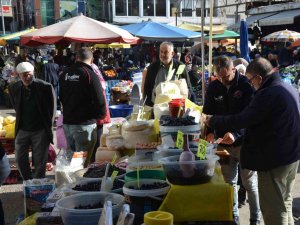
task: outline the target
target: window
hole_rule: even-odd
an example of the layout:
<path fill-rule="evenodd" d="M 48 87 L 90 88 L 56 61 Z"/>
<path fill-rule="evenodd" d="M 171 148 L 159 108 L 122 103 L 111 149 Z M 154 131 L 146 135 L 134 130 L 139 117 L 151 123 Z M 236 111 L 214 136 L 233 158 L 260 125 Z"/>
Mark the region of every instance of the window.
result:
<path fill-rule="evenodd" d="M 156 0 L 156 16 L 166 16 L 166 0 Z"/>
<path fill-rule="evenodd" d="M 180 10 L 180 1 L 178 0 L 170 0 L 170 15 L 171 17 L 175 17 L 176 15 L 176 14 L 177 8 L 179 12 Z"/>
<path fill-rule="evenodd" d="M 202 5 L 201 1 L 197 1 L 196 4 L 196 15 L 197 17 L 201 17 L 201 3 Z M 204 16 L 209 15 L 209 8 L 206 8 L 207 1 L 205 1 L 205 7 L 204 5 L 205 9 L 204 12 Z"/>
<path fill-rule="evenodd" d="M 117 0 L 115 1 L 116 11 L 116 16 L 127 16 L 127 1 L 125 0 Z"/>
<path fill-rule="evenodd" d="M 144 2 L 143 6 L 144 10 L 143 8 L 143 16 L 154 16 L 154 0 L 143 0 L 143 4 Z"/>
<path fill-rule="evenodd" d="M 139 1 L 137 0 L 128 0 L 128 16 L 139 16 Z"/>
<path fill-rule="evenodd" d="M 187 17 L 192 17 L 193 1 L 194 0 L 183 0 L 182 3 L 182 16 Z"/>

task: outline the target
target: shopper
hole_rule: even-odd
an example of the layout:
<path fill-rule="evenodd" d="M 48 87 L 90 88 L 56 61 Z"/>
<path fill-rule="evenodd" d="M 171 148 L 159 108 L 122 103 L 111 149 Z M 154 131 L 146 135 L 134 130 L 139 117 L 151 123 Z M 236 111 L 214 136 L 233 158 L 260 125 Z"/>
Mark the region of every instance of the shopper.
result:
<path fill-rule="evenodd" d="M 34 75 L 34 68 L 32 64 L 28 62 L 22 62 L 17 65 L 16 70 L 21 80 L 9 86 L 9 93 L 12 104 L 16 112 L 16 124 L 15 128 L 16 134 L 15 142 L 16 160 L 20 173 L 24 181 L 25 180 L 36 178 L 44 178 L 45 176 L 46 165 L 48 157 L 48 151 L 50 143 L 53 143 L 52 126 L 56 109 L 56 104 L 54 91 L 52 85 L 46 82 L 35 78 Z M 31 171 L 29 159 L 29 150 L 30 144 L 32 147 L 32 153 L 34 172 Z"/>
<path fill-rule="evenodd" d="M 143 96 L 145 100 L 146 98 L 145 104 L 149 106 L 153 106 L 155 101 L 156 95 L 155 90 L 158 85 L 162 82 L 164 82 L 169 79 L 172 80 L 175 80 L 177 77 L 186 79 L 187 84 L 189 91 L 189 97 L 192 93 L 192 88 L 187 70 L 185 69 L 178 74 L 177 73 L 178 69 L 180 65 L 184 65 L 183 63 L 173 58 L 174 52 L 174 45 L 170 42 L 164 42 L 160 44 L 159 60 L 151 63 L 147 70 L 147 73 L 145 77 L 144 90 Z M 170 78 L 168 78 L 168 75 L 171 75 Z"/>
<path fill-rule="evenodd" d="M 219 56 L 213 63 L 215 75 L 217 76 L 217 80 L 210 83 L 207 90 L 203 111 L 206 114 L 221 115 L 229 115 L 241 112 L 250 102 L 253 94 L 253 90 L 246 77 L 240 74 L 235 68 L 231 59 L 226 56 Z M 222 164 L 221 166 L 222 172 L 226 182 L 233 185 L 234 189 L 234 202 L 233 213 L 236 224 L 239 224 L 238 195 L 237 185 L 238 179 L 238 170 L 240 159 L 240 151 L 244 134 L 244 130 L 240 129 L 232 129 L 225 127 L 218 127 L 208 131 L 207 139 L 211 142 L 215 139 L 221 138 L 223 139 L 219 145 L 218 150 L 222 151 L 226 150 L 230 153 L 229 164 Z M 250 225 L 259 225 L 261 214 L 259 204 L 257 182 L 257 176 L 256 172 L 246 169 L 241 169 L 240 174 L 244 186 L 247 191 L 248 195 L 250 210 Z"/>
<path fill-rule="evenodd" d="M 247 108 L 238 114 L 225 116 L 224 115 L 208 116 L 206 122 L 211 127 L 215 129 L 239 129 L 246 128 L 244 140 L 241 152 L 241 162 L 242 168 L 258 171 L 258 184 L 260 203 L 265 225 L 293 225 L 292 203 L 293 199 L 291 194 L 298 168 L 300 156 L 300 141 L 299 137 L 300 131 L 299 98 L 299 94 L 290 86 L 282 81 L 277 71 L 273 69 L 271 63 L 266 59 L 261 57 L 251 62 L 247 68 L 246 75 L 253 86 L 257 90 L 253 99 Z"/>
<path fill-rule="evenodd" d="M 59 70 L 59 65 L 55 63 L 53 58 L 54 57 L 50 56 L 47 63 L 42 65 L 41 78 L 43 80 L 50 83 L 53 87 L 55 91 L 57 102 L 58 109 L 60 109 L 60 104 L 58 100 L 58 92 L 59 88 L 58 87 L 59 74 L 60 68 Z"/>
<path fill-rule="evenodd" d="M 101 85 L 98 77 L 94 72 L 91 66 L 93 58 L 92 52 L 89 48 L 83 47 L 77 52 L 76 63 L 62 73 L 59 80 L 60 92 L 60 98 L 63 108 L 63 117 L 64 129 L 67 141 L 67 149 L 69 152 L 80 151 L 87 151 L 89 157 L 91 156 L 96 142 L 96 120 L 105 118 L 106 112 L 106 104 Z M 90 158 L 87 157 L 85 164 L 86 167 L 90 163 Z"/>

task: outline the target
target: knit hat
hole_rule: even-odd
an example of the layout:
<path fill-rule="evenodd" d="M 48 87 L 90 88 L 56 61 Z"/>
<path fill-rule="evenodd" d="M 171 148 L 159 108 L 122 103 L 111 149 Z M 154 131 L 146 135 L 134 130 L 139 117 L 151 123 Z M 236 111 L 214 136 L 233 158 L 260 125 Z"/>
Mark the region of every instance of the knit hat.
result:
<path fill-rule="evenodd" d="M 16 68 L 17 73 L 20 73 L 18 74 L 28 72 L 33 72 L 34 70 L 34 68 L 32 64 L 28 62 L 22 62 L 18 64 Z"/>

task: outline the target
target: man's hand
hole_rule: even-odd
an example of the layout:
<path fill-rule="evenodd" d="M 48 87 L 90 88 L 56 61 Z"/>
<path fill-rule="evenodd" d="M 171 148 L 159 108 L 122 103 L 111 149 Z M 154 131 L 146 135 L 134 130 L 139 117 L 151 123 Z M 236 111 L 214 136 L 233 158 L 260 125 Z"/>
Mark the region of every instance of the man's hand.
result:
<path fill-rule="evenodd" d="M 234 143 L 235 142 L 235 138 L 233 134 L 229 132 L 227 132 L 224 136 L 222 142 L 220 143 L 225 144 L 226 144 L 230 145 Z"/>
<path fill-rule="evenodd" d="M 208 143 L 213 143 L 214 141 L 214 134 L 213 133 L 209 133 L 208 135 L 207 133 L 206 140 Z"/>

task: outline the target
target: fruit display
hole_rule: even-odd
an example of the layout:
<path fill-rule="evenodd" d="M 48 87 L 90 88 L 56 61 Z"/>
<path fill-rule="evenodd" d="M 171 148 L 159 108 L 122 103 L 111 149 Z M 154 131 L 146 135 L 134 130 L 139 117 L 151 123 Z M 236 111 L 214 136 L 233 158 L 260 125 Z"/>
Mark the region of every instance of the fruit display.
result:
<path fill-rule="evenodd" d="M 77 191 L 95 192 L 99 191 L 101 188 L 101 180 L 97 181 L 89 182 L 88 183 L 82 184 L 78 184 L 73 187 L 72 190 Z M 118 179 L 117 178 L 114 182 L 112 190 L 120 189 L 122 188 L 124 184 L 125 183 Z"/>
<path fill-rule="evenodd" d="M 74 209 L 92 209 L 103 208 L 103 203 L 101 202 L 99 202 L 95 204 L 81 205 L 75 206 Z"/>
<path fill-rule="evenodd" d="M 170 186 L 165 182 L 155 182 L 151 184 L 142 184 L 139 188 L 135 186 L 131 186 L 127 187 L 130 189 L 139 190 L 150 190 L 164 188 Z"/>
<path fill-rule="evenodd" d="M 105 75 L 108 77 L 116 77 L 117 74 L 116 73 L 113 69 L 107 69 L 109 70 L 104 70 Z"/>
<path fill-rule="evenodd" d="M 160 119 L 160 125 L 163 126 L 183 126 L 196 125 L 196 123 L 194 121 L 194 117 L 188 116 L 185 118 L 177 118 L 167 115 L 162 115 Z"/>
<path fill-rule="evenodd" d="M 15 125 L 16 117 L 12 116 L 8 116 L 4 118 L 5 117 L 0 116 L 0 137 L 10 138 L 14 138 L 15 136 Z"/>
<path fill-rule="evenodd" d="M 104 176 L 106 167 L 106 164 L 104 164 L 99 167 L 89 168 L 88 169 L 83 175 L 83 177 L 90 178 L 100 178 Z M 108 176 L 111 176 L 113 172 L 114 171 L 118 171 L 118 175 L 126 174 L 124 173 L 127 172 L 123 169 L 121 169 L 119 168 L 114 165 L 109 167 Z"/>

